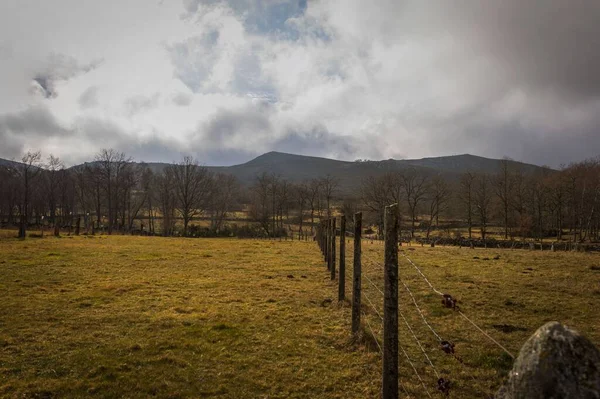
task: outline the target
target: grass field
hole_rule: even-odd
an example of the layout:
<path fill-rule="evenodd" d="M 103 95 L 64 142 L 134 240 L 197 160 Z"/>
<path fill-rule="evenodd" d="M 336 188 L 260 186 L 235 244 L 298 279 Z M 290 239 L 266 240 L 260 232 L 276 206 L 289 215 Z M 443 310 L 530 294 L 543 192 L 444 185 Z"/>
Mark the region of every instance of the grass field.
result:
<path fill-rule="evenodd" d="M 380 384 L 380 357 L 376 344 L 367 337 L 356 341 L 350 338 L 350 308 L 347 303 L 337 304 L 337 284 L 330 281 L 315 243 L 300 242 L 112 236 L 13 239 L 0 234 L 0 397 L 152 397 L 293 398 L 377 398 Z M 562 321 L 600 344 L 598 312 L 600 305 L 600 256 L 594 254 L 421 247 L 405 252 L 420 266 L 436 287 L 457 297 L 465 313 L 514 353 L 537 327 L 550 320 Z M 430 322 L 443 337 L 453 341 L 464 365 L 438 351 L 435 339 L 426 328 L 406 293 L 401 291 L 400 306 L 440 373 L 453 381 L 453 397 L 479 397 L 497 390 L 512 361 L 451 310 L 440 308 L 439 299 L 401 256 L 401 277 L 410 286 Z M 435 396 L 435 376 L 400 320 L 400 340 L 430 390 Z M 381 244 L 364 242 L 365 273 L 377 285 L 381 285 Z M 401 357 L 401 383 L 414 398 L 426 395 L 407 362 Z M 364 306 L 376 336 L 380 338 L 380 324 L 374 311 Z M 364 292 L 379 306 L 378 291 L 363 280 Z M 348 266 L 347 287 L 350 293 L 351 274 Z M 353 261 L 348 249 L 348 265 Z"/>

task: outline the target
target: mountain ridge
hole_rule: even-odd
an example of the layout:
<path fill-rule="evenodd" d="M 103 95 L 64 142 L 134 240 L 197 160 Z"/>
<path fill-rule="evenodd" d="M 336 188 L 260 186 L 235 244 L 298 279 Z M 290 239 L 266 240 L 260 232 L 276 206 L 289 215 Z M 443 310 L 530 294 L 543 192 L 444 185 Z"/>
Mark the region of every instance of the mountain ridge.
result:
<path fill-rule="evenodd" d="M 329 175 L 339 180 L 341 191 L 350 192 L 363 179 L 369 176 L 381 175 L 387 172 L 398 172 L 409 169 L 415 169 L 424 173 L 440 175 L 451 180 L 456 180 L 462 173 L 470 171 L 474 172 L 493 173 L 498 171 L 503 160 L 483 157 L 470 154 L 464 154 L 416 159 L 401 159 L 346 161 L 332 159 L 328 158 L 271 151 L 256 157 L 244 163 L 228 166 L 205 166 L 211 171 L 233 174 L 243 185 L 250 185 L 258 175 L 265 173 L 273 173 L 294 182 L 299 182 L 305 180 Z M 511 168 L 521 170 L 527 174 L 545 171 L 553 171 L 549 168 L 507 159 Z M 170 164 L 158 162 L 135 162 L 145 164 L 155 172 L 159 173 Z M 0 159 L 0 165 L 17 166 L 18 162 Z M 80 167 L 88 163 L 73 166 L 67 169 Z"/>

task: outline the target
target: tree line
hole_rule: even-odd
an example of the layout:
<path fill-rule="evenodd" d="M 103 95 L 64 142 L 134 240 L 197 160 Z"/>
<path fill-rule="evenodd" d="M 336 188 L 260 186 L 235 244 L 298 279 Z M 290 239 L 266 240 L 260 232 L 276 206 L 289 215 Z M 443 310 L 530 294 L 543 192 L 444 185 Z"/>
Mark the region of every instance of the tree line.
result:
<path fill-rule="evenodd" d="M 470 240 L 477 231 L 482 239 L 488 239 L 491 225 L 505 239 L 554 237 L 560 241 L 566 233 L 570 239 L 581 242 L 598 240 L 600 227 L 600 160 L 594 159 L 571 164 L 557 171 L 542 167 L 533 173 L 526 173 L 516 164 L 504 158 L 496 173 L 465 172 L 455 181 L 449 181 L 438 175 L 413 169 L 371 177 L 363 181 L 358 195 L 380 231 L 383 227 L 383 211 L 386 204 L 401 203 L 402 224 L 407 235 L 414 238 L 416 229 L 420 229 L 428 239 L 433 228 L 455 228 L 456 234 L 460 234 L 458 228 L 463 227 Z"/>
<path fill-rule="evenodd" d="M 86 230 L 105 230 L 109 235 L 115 231 L 126 233 L 139 230 L 152 234 L 156 233 L 156 221 L 161 220 L 161 234 L 173 235 L 178 217 L 183 221 L 182 234 L 187 236 L 191 219 L 202 214 L 210 218 L 210 229 L 217 233 L 223 226 L 223 221 L 236 205 L 239 184 L 232 175 L 211 172 L 191 157 L 185 157 L 178 163 L 166 166 L 162 172 L 156 173 L 144 163 L 134 163 L 132 158 L 112 149 L 103 149 L 96 156 L 93 162 L 67 169 L 59 158 L 51 155 L 44 161 L 40 152 L 29 152 L 17 164 L 0 166 L 0 223 L 19 226 L 19 237 L 25 237 L 29 224 L 72 228 L 75 219 L 82 220 Z"/>
<path fill-rule="evenodd" d="M 81 222 L 87 231 L 101 229 L 109 234 L 137 232 L 167 235 L 197 235 L 199 226 L 193 222 L 201 217 L 207 221 L 205 234 L 216 235 L 229 229 L 228 219 L 252 221 L 245 227 L 247 235 L 278 236 L 289 234 L 292 230 L 299 234 L 313 234 L 317 220 L 337 214 L 353 215 L 357 211 L 365 211 L 365 223 L 372 225 L 375 231 L 383 231 L 384 206 L 394 203 L 400 204 L 402 234 L 409 239 L 418 235 L 429 238 L 433 232 L 443 230 L 472 238 L 476 232 L 483 239 L 489 238 L 491 228 L 505 239 L 554 237 L 559 240 L 566 234 L 575 241 L 597 241 L 600 233 L 600 161 L 596 159 L 571 164 L 557 171 L 541 167 L 534 173 L 526 173 L 517 164 L 504 159 L 495 173 L 465 172 L 455 180 L 414 167 L 368 177 L 357 183 L 353 190 L 342 190 L 339 179 L 329 175 L 293 182 L 273 173 L 262 173 L 245 187 L 232 175 L 214 172 L 191 157 L 183 157 L 181 161 L 157 171 L 113 149 L 102 149 L 91 162 L 67 169 L 60 159 L 51 155 L 43 160 L 40 152 L 29 152 L 17 163 L 0 167 L 0 224 L 19 226 L 19 236 L 25 237 L 28 225 L 70 227 Z M 236 211 L 242 212 L 245 217 L 237 217 Z"/>

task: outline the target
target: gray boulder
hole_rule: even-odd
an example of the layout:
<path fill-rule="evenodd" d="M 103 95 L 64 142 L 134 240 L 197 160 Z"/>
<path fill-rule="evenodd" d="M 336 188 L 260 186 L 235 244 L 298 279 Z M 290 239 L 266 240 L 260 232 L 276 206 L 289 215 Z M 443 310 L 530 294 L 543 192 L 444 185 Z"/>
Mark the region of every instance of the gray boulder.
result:
<path fill-rule="evenodd" d="M 587 339 L 574 330 L 568 328 L 557 322 L 550 322 L 538 329 L 526 342 L 522 348 L 515 362 L 506 384 L 497 392 L 496 399 L 514 399 L 589 398 L 600 399 L 600 351 Z"/>

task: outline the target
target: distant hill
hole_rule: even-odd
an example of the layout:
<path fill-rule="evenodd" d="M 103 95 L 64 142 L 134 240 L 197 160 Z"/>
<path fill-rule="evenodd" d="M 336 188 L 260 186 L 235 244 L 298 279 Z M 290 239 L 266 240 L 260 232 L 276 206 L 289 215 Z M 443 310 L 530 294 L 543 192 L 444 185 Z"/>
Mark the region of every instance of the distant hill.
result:
<path fill-rule="evenodd" d="M 16 167 L 20 165 L 21 165 L 21 163 L 16 161 L 8 160 L 0 158 L 0 166 L 9 167 Z"/>
<path fill-rule="evenodd" d="M 363 178 L 373 175 L 379 175 L 389 172 L 397 172 L 409 169 L 416 169 L 424 173 L 438 174 L 454 181 L 463 173 L 468 171 L 490 173 L 494 173 L 499 170 L 502 160 L 486 158 L 467 154 L 459 155 L 406 160 L 357 161 L 353 162 L 276 152 L 269 152 L 242 164 L 223 167 L 208 166 L 212 171 L 233 174 L 243 185 L 250 185 L 259 174 L 266 173 L 273 173 L 294 182 L 330 175 L 339 179 L 340 183 L 340 189 L 345 193 L 352 193 Z M 510 168 L 519 169 L 528 174 L 540 172 L 548 169 L 543 167 L 509 160 Z M 160 173 L 169 163 L 145 163 L 156 173 Z M 0 165 L 6 163 L 14 165 L 19 163 L 0 159 Z"/>

